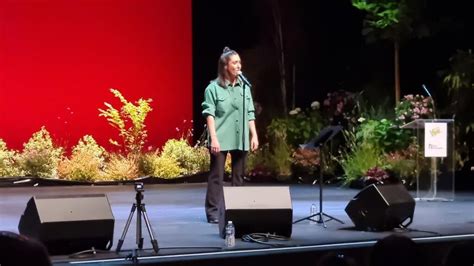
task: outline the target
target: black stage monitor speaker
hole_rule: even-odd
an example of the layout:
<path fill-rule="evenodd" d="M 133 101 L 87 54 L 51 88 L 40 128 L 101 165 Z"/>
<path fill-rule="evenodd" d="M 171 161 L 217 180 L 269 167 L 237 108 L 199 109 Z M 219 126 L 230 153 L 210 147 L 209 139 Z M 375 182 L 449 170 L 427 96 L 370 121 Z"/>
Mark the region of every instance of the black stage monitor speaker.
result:
<path fill-rule="evenodd" d="M 357 229 L 369 231 L 383 231 L 392 229 L 400 226 L 407 227 L 413 220 L 415 205 L 415 201 L 402 184 L 392 185 L 377 185 L 373 184 L 366 187 L 357 194 L 348 204 L 345 209 L 346 212 L 355 225 Z"/>
<path fill-rule="evenodd" d="M 253 233 L 270 233 L 290 237 L 292 232 L 292 221 L 293 217 L 292 206 L 289 187 L 224 187 L 224 202 L 220 209 L 219 230 L 221 237 L 225 237 L 225 226 L 228 221 L 232 221 L 235 227 L 235 232 L 237 238 L 243 235 Z"/>
<path fill-rule="evenodd" d="M 21 216 L 18 228 L 20 233 L 40 240 L 47 248 L 51 255 L 64 254 L 68 254 L 93 248 L 98 249 L 110 249 L 113 243 L 114 219 L 106 194 L 99 195 L 56 196 L 40 196 L 32 197 L 28 202 L 23 215 Z"/>

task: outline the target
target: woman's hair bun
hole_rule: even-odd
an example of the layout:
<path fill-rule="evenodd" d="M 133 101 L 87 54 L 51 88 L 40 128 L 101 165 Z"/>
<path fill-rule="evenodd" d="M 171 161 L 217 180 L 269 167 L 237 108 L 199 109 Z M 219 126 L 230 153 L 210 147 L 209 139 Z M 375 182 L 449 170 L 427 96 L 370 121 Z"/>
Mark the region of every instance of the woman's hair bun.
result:
<path fill-rule="evenodd" d="M 224 46 L 223 53 L 226 53 L 232 50 L 230 48 L 226 46 L 225 48 Z"/>

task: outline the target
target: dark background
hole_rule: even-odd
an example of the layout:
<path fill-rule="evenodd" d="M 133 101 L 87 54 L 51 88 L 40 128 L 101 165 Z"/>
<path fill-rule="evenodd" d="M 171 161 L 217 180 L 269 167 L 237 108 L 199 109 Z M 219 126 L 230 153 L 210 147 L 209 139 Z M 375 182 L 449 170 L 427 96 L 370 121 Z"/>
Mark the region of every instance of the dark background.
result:
<path fill-rule="evenodd" d="M 314 100 L 322 102 L 328 92 L 340 89 L 357 92 L 364 91 L 364 96 L 371 104 L 376 105 L 386 101 L 394 107 L 394 91 L 393 44 L 387 41 L 379 41 L 368 45 L 361 32 L 364 13 L 351 6 L 351 0 L 335 1 L 307 1 L 273 0 L 280 5 L 285 43 L 287 65 L 295 67 L 295 106 L 305 108 Z M 243 64 L 243 71 L 253 84 L 254 100 L 260 103 L 263 108 L 262 114 L 256 119 L 260 132 L 271 118 L 282 114 L 279 86 L 279 74 L 277 66 L 277 55 L 272 37 L 275 29 L 272 18 L 271 1 L 259 1 L 243 0 L 237 1 L 193 0 L 193 73 L 195 126 L 196 138 L 202 131 L 202 127 L 205 122 L 201 115 L 201 104 L 204 90 L 210 80 L 216 77 L 217 59 L 226 45 L 240 53 Z M 434 28 L 430 36 L 420 39 L 415 38 L 402 43 L 400 51 L 401 95 L 412 93 L 425 94 L 421 85 L 425 84 L 432 92 L 436 103 L 440 106 L 447 105 L 446 89 L 441 86 L 441 77 L 439 72 L 449 66 L 449 57 L 453 55 L 457 49 L 469 49 L 473 47 L 472 27 L 473 21 L 469 1 L 424 1 L 422 13 L 424 19 L 433 25 L 438 25 L 443 21 L 448 21 L 447 26 Z M 293 104 L 290 92 L 293 85 L 291 80 L 287 83 L 289 95 L 287 101 L 290 111 Z M 291 75 L 294 70 L 289 66 L 287 73 Z"/>

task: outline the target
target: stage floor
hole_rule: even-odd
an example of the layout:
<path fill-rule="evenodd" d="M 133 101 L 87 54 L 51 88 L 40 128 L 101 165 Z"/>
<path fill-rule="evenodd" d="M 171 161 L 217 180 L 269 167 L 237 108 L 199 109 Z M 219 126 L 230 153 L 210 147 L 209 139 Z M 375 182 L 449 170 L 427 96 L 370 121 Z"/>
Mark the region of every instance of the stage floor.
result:
<path fill-rule="evenodd" d="M 141 262 L 152 261 L 157 263 L 169 261 L 185 261 L 215 257 L 238 256 L 252 256 L 263 252 L 267 254 L 275 253 L 362 247 L 372 246 L 377 240 L 395 232 L 369 232 L 355 230 L 353 224 L 344 210 L 347 204 L 359 191 L 354 189 L 326 186 L 324 192 L 324 212 L 342 220 L 345 224 L 329 221 L 326 228 L 319 224 L 310 224 L 307 220 L 294 224 L 291 239 L 282 243 L 283 247 L 274 247 L 237 240 L 235 248 L 229 249 L 224 248 L 224 240 L 218 235 L 218 224 L 207 224 L 204 209 L 206 183 L 145 185 L 144 200 L 150 221 L 160 248 L 158 255 L 151 252 L 150 238 L 144 226 L 143 232 L 144 240 L 144 250 L 139 252 Z M 100 261 L 110 263 L 123 263 L 126 256 L 135 248 L 135 216 L 132 222 L 120 254 L 115 254 L 116 244 L 122 233 L 132 205 L 135 201 L 135 191 L 133 185 L 121 185 L 117 186 L 77 186 L 43 187 L 0 187 L 0 230 L 4 230 L 18 232 L 18 222 L 31 196 L 42 195 L 58 195 L 107 194 L 115 220 L 113 248 L 109 252 L 79 259 L 72 259 L 65 256 L 53 256 L 53 262 L 58 265 L 74 262 L 95 263 Z M 410 231 L 403 232 L 395 230 L 398 234 L 404 234 L 418 242 L 454 241 L 466 239 L 474 239 L 474 193 L 470 192 L 456 193 L 456 200 L 451 202 L 435 202 L 417 201 L 413 223 L 409 227 Z M 317 186 L 297 184 L 290 187 L 293 210 L 293 221 L 307 216 L 312 203 L 318 204 L 319 190 Z"/>

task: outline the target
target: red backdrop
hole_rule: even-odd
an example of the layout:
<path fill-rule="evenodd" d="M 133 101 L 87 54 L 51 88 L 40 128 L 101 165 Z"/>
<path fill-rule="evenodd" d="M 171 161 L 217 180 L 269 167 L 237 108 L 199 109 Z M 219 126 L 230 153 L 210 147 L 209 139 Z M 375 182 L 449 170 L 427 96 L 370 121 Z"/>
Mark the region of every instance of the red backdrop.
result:
<path fill-rule="evenodd" d="M 146 121 L 149 134 L 147 146 L 160 146 L 168 139 L 179 136 L 176 128 L 182 129 L 192 118 L 192 41 L 191 0 L 0 0 L 0 136 L 10 148 L 20 149 L 23 143 L 44 125 L 58 144 L 72 146 L 85 134 L 91 134 L 101 144 L 109 148 L 108 138 L 117 138 L 118 134 L 99 114 L 98 108 L 104 108 L 105 100 L 119 108 L 118 102 L 110 92 L 109 88 L 117 88 L 129 100 L 134 102 L 140 98 L 153 98 L 152 110 Z"/>

